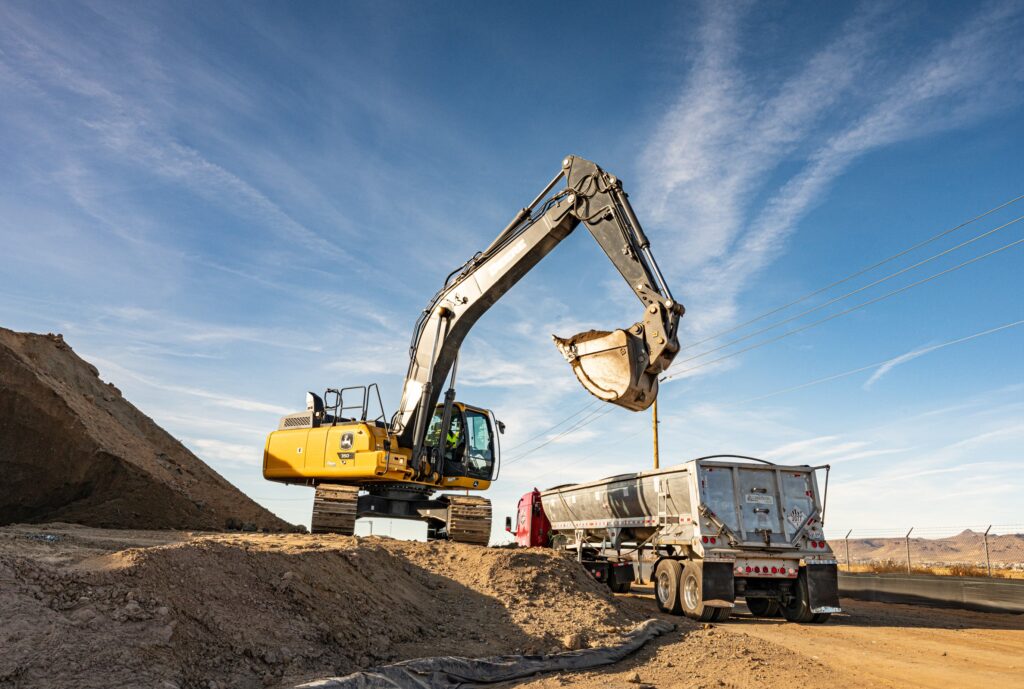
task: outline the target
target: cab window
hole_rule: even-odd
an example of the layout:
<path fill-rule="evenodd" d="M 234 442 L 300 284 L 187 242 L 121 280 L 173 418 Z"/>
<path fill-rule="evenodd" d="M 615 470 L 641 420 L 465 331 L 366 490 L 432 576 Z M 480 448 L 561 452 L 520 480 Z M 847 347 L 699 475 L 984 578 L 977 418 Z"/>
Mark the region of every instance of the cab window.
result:
<path fill-rule="evenodd" d="M 468 452 L 467 462 L 468 466 L 467 475 L 487 480 L 491 478 L 494 462 L 494 441 L 490 424 L 487 415 L 468 408 L 465 415 L 467 428 Z"/>

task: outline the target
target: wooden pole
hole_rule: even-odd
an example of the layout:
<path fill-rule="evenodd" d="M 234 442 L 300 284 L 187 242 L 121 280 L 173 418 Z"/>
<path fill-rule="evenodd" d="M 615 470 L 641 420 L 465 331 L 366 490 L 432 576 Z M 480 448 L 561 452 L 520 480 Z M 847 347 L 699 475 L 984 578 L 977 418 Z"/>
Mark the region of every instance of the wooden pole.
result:
<path fill-rule="evenodd" d="M 656 470 L 660 467 L 659 454 L 658 422 L 657 407 L 657 399 L 655 399 L 652 408 L 653 445 L 653 456 L 654 460 L 653 465 Z"/>

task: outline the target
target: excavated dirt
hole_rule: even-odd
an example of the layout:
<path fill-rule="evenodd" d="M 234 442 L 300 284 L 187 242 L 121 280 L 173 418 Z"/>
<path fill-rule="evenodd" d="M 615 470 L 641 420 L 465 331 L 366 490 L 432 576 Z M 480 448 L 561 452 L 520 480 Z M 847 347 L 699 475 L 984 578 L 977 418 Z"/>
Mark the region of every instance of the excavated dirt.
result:
<path fill-rule="evenodd" d="M 642 611 L 627 609 L 572 560 L 545 550 L 490 549 L 458 544 L 401 542 L 383 538 L 252 534 L 190 535 L 165 532 L 109 531 L 70 525 L 18 526 L 0 528 L 0 687 L 239 687 L 292 686 L 304 679 L 340 674 L 393 660 L 427 656 L 559 651 L 599 643 L 629 629 L 646 617 Z"/>
<path fill-rule="evenodd" d="M 402 659 L 449 654 L 472 656 L 561 650 L 602 644 L 646 618 L 659 615 L 647 586 L 625 596 L 613 596 L 572 561 L 551 551 L 491 549 L 454 544 L 400 542 L 382 538 L 254 534 L 194 535 L 180 532 L 108 530 L 71 525 L 18 525 L 0 529 L 0 687 L 34 688 L 153 687 L 161 689 L 283 687 Z M 1019 685 L 1024 672 L 1024 617 L 842 600 L 844 611 L 822 626 L 752 618 L 741 605 L 731 621 L 707 626 L 671 616 L 678 628 L 620 663 L 600 670 L 549 675 L 518 685 L 534 689 L 695 689 L 757 687 L 761 689 L 919 687 L 983 689 Z"/>
<path fill-rule="evenodd" d="M 96 368 L 76 355 L 60 336 L 18 333 L 0 327 L 0 471 L 5 487 L 0 493 L 0 523 L 61 521 L 116 528 L 162 528 L 222 530 L 227 527 L 289 531 L 292 527 L 252 501 L 121 396 L 119 389 L 100 380 Z"/>

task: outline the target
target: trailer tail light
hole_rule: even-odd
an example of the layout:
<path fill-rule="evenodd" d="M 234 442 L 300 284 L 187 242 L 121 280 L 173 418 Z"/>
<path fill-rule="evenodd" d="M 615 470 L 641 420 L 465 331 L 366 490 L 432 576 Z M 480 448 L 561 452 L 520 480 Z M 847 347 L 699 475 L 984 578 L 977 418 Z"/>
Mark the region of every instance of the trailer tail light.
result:
<path fill-rule="evenodd" d="M 778 568 L 774 566 L 771 567 L 771 572 L 772 574 L 776 574 L 778 572 Z"/>
<path fill-rule="evenodd" d="M 706 544 L 709 542 L 709 538 L 707 536 L 703 536 L 702 538 L 702 542 Z"/>
<path fill-rule="evenodd" d="M 745 570 L 747 574 L 748 573 L 751 573 L 752 569 L 750 566 L 746 566 Z"/>
<path fill-rule="evenodd" d="M 810 542 L 810 546 L 813 548 L 817 548 L 817 542 L 812 540 Z"/>
<path fill-rule="evenodd" d="M 824 541 L 819 541 L 818 546 L 820 548 L 824 549 L 826 546 L 826 542 Z"/>

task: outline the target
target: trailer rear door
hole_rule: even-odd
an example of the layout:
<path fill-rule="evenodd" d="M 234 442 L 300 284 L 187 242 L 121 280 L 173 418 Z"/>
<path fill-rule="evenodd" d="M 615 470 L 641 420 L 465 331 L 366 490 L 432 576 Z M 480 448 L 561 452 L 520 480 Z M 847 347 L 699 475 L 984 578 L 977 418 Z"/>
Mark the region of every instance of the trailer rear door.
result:
<path fill-rule="evenodd" d="M 701 462 L 698 471 L 698 488 L 701 501 L 745 543 L 763 545 L 769 540 L 772 545 L 791 545 L 798 530 L 815 507 L 813 473 L 809 467 L 784 467 L 765 465 Z"/>

